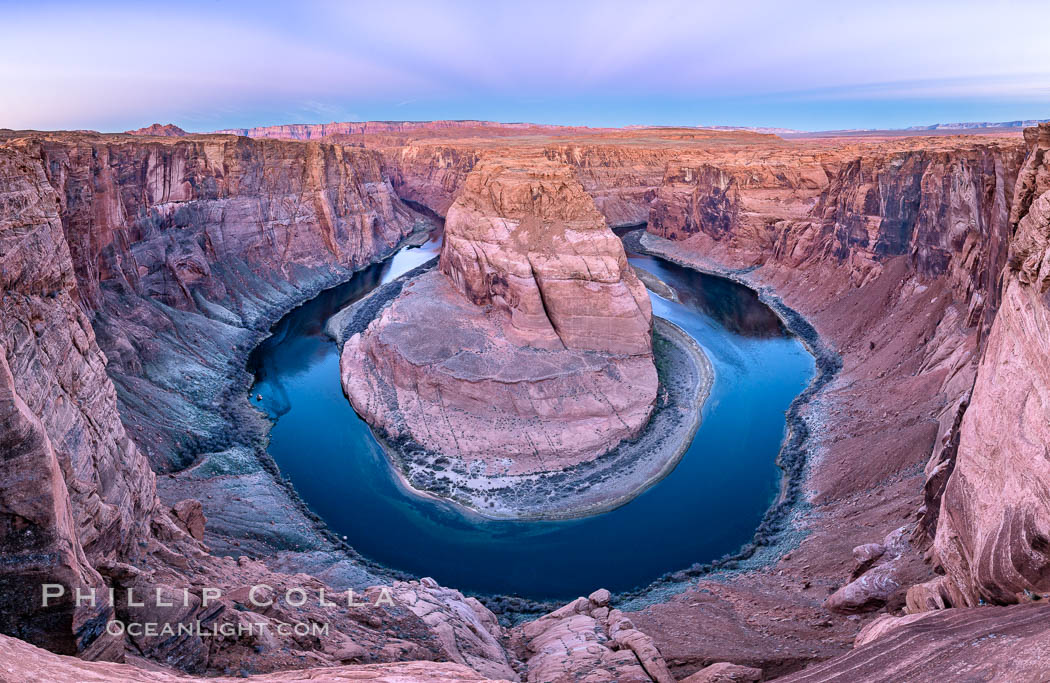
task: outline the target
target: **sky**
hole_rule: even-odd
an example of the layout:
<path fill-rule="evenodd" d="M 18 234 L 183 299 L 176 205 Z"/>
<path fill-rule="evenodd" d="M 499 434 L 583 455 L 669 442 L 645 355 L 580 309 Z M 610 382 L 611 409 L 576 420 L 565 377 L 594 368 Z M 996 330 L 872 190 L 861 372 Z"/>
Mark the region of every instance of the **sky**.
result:
<path fill-rule="evenodd" d="M 944 122 L 1050 118 L 1050 44 L 1045 31 L 1046 1 L 846 2 L 666 1 L 397 1 L 203 2 L 155 3 L 103 1 L 87 3 L 0 1 L 0 128 L 123 130 L 169 121 L 192 132 L 272 124 L 367 120 L 475 119 L 598 126 L 649 125 L 722 125 L 777 127 L 810 130 L 901 127 Z"/>

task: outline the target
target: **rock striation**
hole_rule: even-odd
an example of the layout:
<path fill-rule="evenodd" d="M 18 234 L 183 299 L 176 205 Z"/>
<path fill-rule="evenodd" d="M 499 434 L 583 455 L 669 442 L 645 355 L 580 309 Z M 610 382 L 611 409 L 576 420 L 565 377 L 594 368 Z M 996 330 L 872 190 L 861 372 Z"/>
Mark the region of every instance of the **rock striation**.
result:
<path fill-rule="evenodd" d="M 0 306 L 0 436 L 3 481 L 0 497 L 0 549 L 3 555 L 0 630 L 69 655 L 104 644 L 103 627 L 113 611 L 103 606 L 75 605 L 73 591 L 105 588 L 103 580 L 90 561 L 101 556 L 125 557 L 138 551 L 138 542 L 152 536 L 150 520 L 158 506 L 153 473 L 128 436 L 117 412 L 117 396 L 106 374 L 106 361 L 83 308 L 58 210 L 59 201 L 38 159 L 20 150 L 0 149 L 0 280 L 4 294 Z M 68 596 L 42 611 L 40 583 L 66 585 Z"/>
<path fill-rule="evenodd" d="M 884 615 L 867 626 L 857 637 L 855 649 L 850 653 L 777 680 L 787 683 L 820 682 L 832 680 L 867 681 L 903 680 L 914 681 L 977 680 L 1000 681 L 1036 681 L 1046 676 L 1045 648 L 1050 644 L 1050 632 L 1044 624 L 1050 610 L 1044 604 L 976 609 L 956 609 L 897 617 Z"/>
<path fill-rule="evenodd" d="M 643 429 L 656 400 L 657 378 L 652 356 L 651 307 L 646 290 L 628 266 L 623 248 L 567 166 L 543 159 L 493 159 L 475 165 L 447 216 L 439 270 L 409 283 L 367 330 L 348 339 L 342 354 L 343 386 L 355 409 L 378 430 L 394 439 L 406 439 L 468 465 L 479 462 L 487 475 L 554 471 L 593 459 Z"/>

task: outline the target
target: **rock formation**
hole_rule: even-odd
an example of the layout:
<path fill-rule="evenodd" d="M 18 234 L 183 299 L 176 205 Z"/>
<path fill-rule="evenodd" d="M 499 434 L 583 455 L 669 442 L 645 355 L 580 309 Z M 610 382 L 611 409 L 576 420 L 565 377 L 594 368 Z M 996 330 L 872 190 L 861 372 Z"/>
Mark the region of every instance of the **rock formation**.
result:
<path fill-rule="evenodd" d="M 944 488 L 932 554 L 936 565 L 945 575 L 909 592 L 909 605 L 917 610 L 941 607 L 973 606 L 981 603 L 1012 604 L 1026 592 L 1044 593 L 1050 591 L 1050 496 L 1046 495 L 1050 474 L 1046 458 L 1050 435 L 1050 369 L 1045 347 L 1050 337 L 1050 312 L 1045 295 L 1050 284 L 1050 169 L 1047 153 L 1050 148 L 1050 125 L 1027 130 L 1028 155 L 1019 176 L 1011 217 L 1014 233 L 1002 282 L 1001 301 L 978 371 L 972 395 L 959 426 L 954 466 Z"/>
<path fill-rule="evenodd" d="M 787 683 L 821 682 L 831 680 L 868 681 L 898 680 L 921 681 L 990 680 L 999 681 L 1036 681 L 1046 676 L 1046 649 L 1050 642 L 1050 631 L 1045 627 L 1050 611 L 1044 604 L 967 610 L 957 609 L 899 617 L 881 616 L 858 634 L 855 648 L 850 653 L 777 680 Z"/>
<path fill-rule="evenodd" d="M 128 135 L 159 137 L 182 137 L 188 135 L 188 133 L 174 124 L 164 124 L 154 123 L 152 125 L 134 130 L 126 131 Z"/>
<path fill-rule="evenodd" d="M 581 597 L 551 613 L 524 625 L 514 635 L 528 663 L 527 676 L 528 683 L 566 683 L 579 680 L 652 681 L 659 683 L 673 683 L 673 679 L 662 656 L 650 638 L 636 629 L 629 619 L 620 610 L 609 607 L 610 592 L 601 588 L 586 598 Z"/>
<path fill-rule="evenodd" d="M 385 435 L 407 439 L 468 465 L 479 460 L 489 475 L 552 471 L 590 460 L 643 429 L 656 399 L 657 381 L 651 346 L 651 310 L 647 292 L 627 264 L 624 250 L 567 166 L 541 159 L 486 160 L 475 166 L 447 215 L 439 272 L 429 273 L 406 285 L 401 294 L 364 333 L 348 339 L 342 354 L 343 387 L 358 412 Z"/>
<path fill-rule="evenodd" d="M 70 597 L 41 611 L 41 583 L 60 583 L 71 596 L 75 589 L 103 589 L 104 583 L 88 557 L 136 554 L 140 540 L 151 537 L 150 520 L 158 506 L 153 473 L 127 435 L 117 412 L 117 396 L 106 374 L 106 359 L 98 347 L 90 321 L 82 308 L 68 248 L 57 209 L 59 202 L 38 160 L 19 150 L 1 149 L 0 176 L 5 181 L 0 200 L 0 275 L 4 293 L 0 312 L 0 419 L 4 477 L 0 508 L 3 521 L 0 549 L 4 557 L 0 629 L 69 655 L 95 646 L 112 611 L 102 607 L 76 606 Z"/>
<path fill-rule="evenodd" d="M 44 680 L 54 683 L 89 683 L 111 681 L 154 683 L 190 683 L 203 680 L 199 677 L 180 675 L 176 671 L 105 662 L 91 662 L 52 653 L 11 637 L 0 635 L 0 673 L 6 680 L 17 681 Z M 371 665 L 342 665 L 306 668 L 295 671 L 283 671 L 271 674 L 241 675 L 214 677 L 207 680 L 229 683 L 243 680 L 278 683 L 292 681 L 354 681 L 367 680 L 379 683 L 405 683 L 409 681 L 428 681 L 447 683 L 460 683 L 497 680 L 488 678 L 463 665 L 449 662 L 408 661 L 385 664 Z"/>

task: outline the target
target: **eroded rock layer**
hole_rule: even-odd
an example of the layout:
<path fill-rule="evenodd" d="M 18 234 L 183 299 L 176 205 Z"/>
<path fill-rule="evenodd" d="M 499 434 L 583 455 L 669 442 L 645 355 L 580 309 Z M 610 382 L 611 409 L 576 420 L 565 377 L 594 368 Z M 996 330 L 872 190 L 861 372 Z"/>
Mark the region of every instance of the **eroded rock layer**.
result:
<path fill-rule="evenodd" d="M 651 309 L 647 293 L 627 263 L 623 248 L 567 166 L 541 158 L 485 160 L 474 168 L 448 213 L 439 271 L 427 274 L 411 283 L 366 331 L 347 340 L 342 356 L 343 387 L 358 412 L 388 436 L 405 438 L 465 463 L 482 462 L 487 474 L 516 474 L 556 470 L 594 458 L 642 430 L 656 399 L 657 379 L 652 357 Z"/>

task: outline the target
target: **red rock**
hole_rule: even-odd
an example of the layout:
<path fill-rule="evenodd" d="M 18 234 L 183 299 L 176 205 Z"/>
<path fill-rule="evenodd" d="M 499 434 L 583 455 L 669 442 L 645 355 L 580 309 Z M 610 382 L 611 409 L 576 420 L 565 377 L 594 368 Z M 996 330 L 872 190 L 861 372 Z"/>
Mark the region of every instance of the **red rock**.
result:
<path fill-rule="evenodd" d="M 636 681 L 670 683 L 674 681 L 662 656 L 650 637 L 634 628 L 633 624 L 618 610 L 609 610 L 605 605 L 608 591 L 598 590 L 589 598 L 578 598 L 551 613 L 517 628 L 512 635 L 512 641 L 516 642 L 522 656 L 527 662 L 527 680 L 531 683 L 566 683 L 570 681 L 585 680 L 597 683 L 607 681 Z"/>
<path fill-rule="evenodd" d="M 1048 607 L 1041 605 L 953 609 L 903 617 L 883 616 L 858 638 L 857 647 L 850 653 L 810 667 L 796 674 L 777 679 L 786 683 L 820 682 L 839 679 L 853 681 L 945 681 L 964 680 L 1035 681 L 1045 678 L 1046 670 L 1045 650 L 1050 644 L 1050 631 L 1047 627 Z"/>
<path fill-rule="evenodd" d="M 899 592 L 905 582 L 901 577 L 904 567 L 902 556 L 911 551 L 907 539 L 908 527 L 902 527 L 886 537 L 881 544 L 867 544 L 854 548 L 853 555 L 858 564 L 854 571 L 853 580 L 833 593 L 824 604 L 829 611 L 847 614 L 869 612 L 886 606 L 894 595 Z"/>

